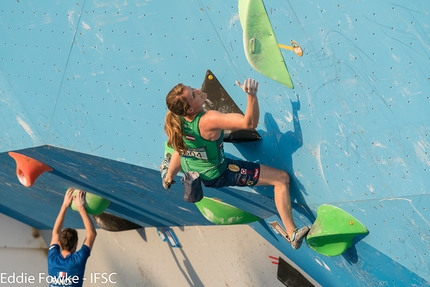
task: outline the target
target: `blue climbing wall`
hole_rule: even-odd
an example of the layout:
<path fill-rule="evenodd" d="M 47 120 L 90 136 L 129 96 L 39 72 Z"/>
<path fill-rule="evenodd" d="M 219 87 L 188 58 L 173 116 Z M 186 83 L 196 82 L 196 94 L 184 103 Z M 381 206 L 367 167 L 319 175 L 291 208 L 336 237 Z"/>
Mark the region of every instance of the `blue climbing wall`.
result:
<path fill-rule="evenodd" d="M 226 152 L 232 156 L 260 162 L 289 171 L 292 178 L 291 189 L 295 218 L 299 225 L 312 223 L 319 204 L 333 204 L 352 214 L 369 229 L 369 235 L 356 239 L 355 244 L 343 255 L 332 258 L 321 255 L 306 247 L 294 251 L 274 235 L 266 222 L 277 218 L 272 190 L 266 188 L 205 190 L 207 196 L 216 197 L 266 219 L 251 225 L 263 236 L 324 286 L 430 286 L 430 197 L 429 157 L 430 96 L 430 3 L 424 0 L 410 1 L 291 1 L 265 0 L 264 4 L 278 42 L 287 45 L 295 39 L 305 51 L 302 58 L 290 51 L 281 50 L 294 84 L 294 89 L 287 88 L 252 69 L 245 57 L 236 1 L 148 1 L 85 0 L 67 1 L 30 1 L 9 1 L 0 7 L 0 160 L 0 212 L 39 228 L 51 228 L 65 190 L 72 185 L 108 198 L 112 203 L 107 211 L 143 226 L 210 225 L 193 205 L 183 202 L 180 183 L 167 192 L 160 185 L 158 166 L 163 156 L 165 95 L 178 81 L 199 88 L 209 68 L 239 106 L 245 110 L 246 97 L 233 82 L 250 77 L 258 79 L 261 114 L 258 131 L 264 140 L 255 143 L 226 144 Z M 8 155 L 9 151 L 20 152 L 50 165 L 55 171 L 42 175 L 31 188 L 22 187 L 15 176 L 15 161 Z M 67 223 L 75 227 L 81 227 L 77 214 L 70 213 Z"/>

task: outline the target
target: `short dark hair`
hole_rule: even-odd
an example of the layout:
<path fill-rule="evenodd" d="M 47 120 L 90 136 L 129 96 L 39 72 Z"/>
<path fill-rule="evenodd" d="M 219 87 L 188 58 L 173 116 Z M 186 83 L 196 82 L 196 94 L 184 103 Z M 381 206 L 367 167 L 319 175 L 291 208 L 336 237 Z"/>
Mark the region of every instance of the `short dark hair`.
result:
<path fill-rule="evenodd" d="M 59 237 L 59 241 L 62 249 L 67 251 L 71 251 L 76 245 L 78 241 L 78 235 L 76 230 L 71 228 L 66 228 L 62 230 Z"/>

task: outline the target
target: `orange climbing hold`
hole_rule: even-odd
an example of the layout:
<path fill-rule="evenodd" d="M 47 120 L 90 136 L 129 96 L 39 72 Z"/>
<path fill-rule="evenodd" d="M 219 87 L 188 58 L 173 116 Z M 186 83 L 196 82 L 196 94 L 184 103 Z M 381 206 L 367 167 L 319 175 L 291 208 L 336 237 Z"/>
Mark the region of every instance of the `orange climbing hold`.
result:
<path fill-rule="evenodd" d="M 292 39 L 291 44 L 293 48 L 293 51 L 300 57 L 302 57 L 303 53 L 301 46 L 299 44 L 293 40 Z"/>
<path fill-rule="evenodd" d="M 43 163 L 36 160 L 27 156 L 18 153 L 12 152 L 7 153 L 15 160 L 17 166 L 16 171 L 17 176 L 19 180 L 24 186 L 28 187 L 32 186 L 38 177 L 43 173 L 47 171 L 52 171 L 52 168 Z"/>

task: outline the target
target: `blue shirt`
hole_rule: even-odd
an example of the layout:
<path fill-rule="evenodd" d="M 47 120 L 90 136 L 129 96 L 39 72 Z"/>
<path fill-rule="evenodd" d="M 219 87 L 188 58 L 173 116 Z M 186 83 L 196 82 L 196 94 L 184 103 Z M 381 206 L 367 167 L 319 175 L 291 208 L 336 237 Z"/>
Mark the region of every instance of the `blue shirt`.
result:
<path fill-rule="evenodd" d="M 49 278 L 47 278 L 47 283 L 48 281 L 50 287 L 81 287 L 83 284 L 83 280 L 85 271 L 85 267 L 86 263 L 91 251 L 89 247 L 84 244 L 79 251 L 73 253 L 68 255 L 64 258 L 61 253 L 59 244 L 52 244 L 49 249 L 48 254 L 48 272 Z"/>

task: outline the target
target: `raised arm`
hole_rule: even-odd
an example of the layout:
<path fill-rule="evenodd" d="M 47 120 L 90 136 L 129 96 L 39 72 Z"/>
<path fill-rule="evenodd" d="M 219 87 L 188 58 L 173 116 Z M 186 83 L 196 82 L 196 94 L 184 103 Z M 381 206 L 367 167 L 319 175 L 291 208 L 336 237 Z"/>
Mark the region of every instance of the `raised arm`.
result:
<path fill-rule="evenodd" d="M 258 83 L 253 79 L 248 79 L 242 84 L 236 80 L 236 84 L 241 87 L 244 92 L 247 93 L 248 100 L 247 107 L 244 117 L 244 121 L 245 125 L 249 128 L 255 128 L 257 127 L 260 114 L 258 100 L 257 96 L 258 88 Z"/>
<path fill-rule="evenodd" d="M 83 221 L 84 225 L 87 235 L 83 243 L 91 249 L 92 249 L 97 233 L 93 223 L 90 218 L 84 206 L 84 192 L 80 190 L 77 196 L 75 196 L 74 202 Z"/>
<path fill-rule="evenodd" d="M 200 127 L 203 133 L 221 129 L 226 130 L 252 129 L 257 127 L 260 113 L 257 95 L 258 87 L 258 82 L 252 79 L 248 79 L 242 84 L 236 80 L 236 84 L 247 94 L 247 106 L 245 114 L 243 115 L 236 113 L 230 113 L 224 114 L 217 111 L 212 110 L 207 112 L 202 118 L 203 122 L 204 121 Z"/>
<path fill-rule="evenodd" d="M 60 209 L 60 210 L 53 227 L 51 241 L 50 245 L 54 244 L 58 244 L 59 240 L 59 236 L 63 228 L 64 222 L 65 217 L 67 209 L 70 205 L 73 199 L 73 198 L 72 194 L 74 190 L 75 189 L 71 188 L 66 191 L 66 193 L 64 197 L 63 203 Z"/>

